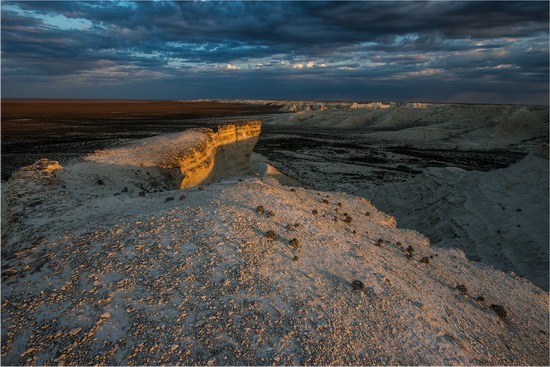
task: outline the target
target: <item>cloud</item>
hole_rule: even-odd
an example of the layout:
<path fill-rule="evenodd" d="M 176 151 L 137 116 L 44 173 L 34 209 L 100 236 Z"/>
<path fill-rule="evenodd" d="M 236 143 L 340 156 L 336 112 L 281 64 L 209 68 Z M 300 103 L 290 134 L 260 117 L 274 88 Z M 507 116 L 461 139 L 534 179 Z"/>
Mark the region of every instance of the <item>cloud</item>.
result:
<path fill-rule="evenodd" d="M 227 70 L 240 70 L 240 67 L 237 66 L 232 64 L 227 64 L 226 67 Z"/>
<path fill-rule="evenodd" d="M 436 78 L 453 75 L 464 79 L 464 83 L 453 82 L 467 91 L 467 85 L 478 85 L 489 74 L 497 94 L 504 99 L 525 87 L 510 87 L 525 81 L 540 93 L 539 99 L 544 100 L 548 87 L 548 24 L 549 4 L 545 2 L 218 2 L 85 2 L 21 2 L 2 3 L 2 74 L 4 95 L 19 96 L 26 85 L 34 92 L 42 88 L 31 80 L 63 79 L 69 83 L 92 83 L 110 79 L 122 84 L 133 78 L 164 83 L 171 78 L 189 78 L 190 73 L 208 80 L 213 71 L 267 81 L 262 90 L 270 90 L 285 85 L 282 80 L 318 80 L 342 94 L 343 76 L 364 86 L 370 80 L 384 81 L 429 78 L 435 83 Z M 312 87 L 303 86 L 312 95 L 319 93 Z M 417 90 L 414 84 L 405 84 L 401 87 Z M 429 74 L 435 70 L 445 71 L 438 74 Z M 240 69 L 239 74 L 226 72 Z M 441 88 L 452 88 L 442 82 Z"/>

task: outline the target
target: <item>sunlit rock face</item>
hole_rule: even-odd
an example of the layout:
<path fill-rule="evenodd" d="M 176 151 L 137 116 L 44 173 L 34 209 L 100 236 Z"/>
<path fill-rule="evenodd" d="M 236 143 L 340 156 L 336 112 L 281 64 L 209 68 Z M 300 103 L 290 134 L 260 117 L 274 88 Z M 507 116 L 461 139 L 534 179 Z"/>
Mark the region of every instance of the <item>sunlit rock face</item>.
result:
<path fill-rule="evenodd" d="M 358 103 L 354 103 L 349 107 L 352 109 L 386 109 L 391 107 L 391 104 L 380 102 L 374 102 L 370 103 L 362 104 Z"/>
<path fill-rule="evenodd" d="M 217 181 L 226 177 L 246 174 L 250 169 L 250 159 L 252 151 L 258 140 L 261 130 L 261 121 L 253 120 L 220 125 L 218 128 L 215 159 L 213 168 L 210 175 L 207 180 L 208 182 Z M 182 188 L 190 186 L 182 183 Z"/>
<path fill-rule="evenodd" d="M 198 145 L 192 146 L 177 156 L 177 164 L 183 176 L 180 188 L 191 187 L 218 181 L 227 177 L 245 174 L 250 170 L 250 158 L 252 151 L 258 140 L 261 129 L 261 122 L 256 120 L 223 124 L 218 127 L 217 134 L 208 128 L 203 139 Z"/>
<path fill-rule="evenodd" d="M 170 134 L 141 140 L 131 145 L 115 149 L 99 151 L 87 157 L 89 161 L 129 166 L 156 167 L 167 169 L 178 169 L 181 173 L 181 179 L 180 188 L 191 187 L 211 183 L 230 176 L 237 176 L 247 173 L 250 168 L 250 155 L 258 139 L 261 129 L 261 122 L 256 120 L 227 123 L 220 125 L 217 132 L 206 128 L 189 129 L 182 133 Z"/>

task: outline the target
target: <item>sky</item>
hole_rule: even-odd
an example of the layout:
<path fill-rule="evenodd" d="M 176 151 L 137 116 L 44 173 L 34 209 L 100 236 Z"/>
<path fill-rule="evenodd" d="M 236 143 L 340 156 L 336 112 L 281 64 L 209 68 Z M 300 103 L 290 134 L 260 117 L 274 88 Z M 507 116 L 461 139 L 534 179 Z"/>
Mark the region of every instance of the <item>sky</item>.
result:
<path fill-rule="evenodd" d="M 410 101 L 549 104 L 549 2 L 505 1 L 433 1 L 277 2 L 265 2 L 79 1 L 41 2 L 19 1 L 1 1 L 1 92 L 3 98 L 110 98 L 133 99 L 196 99 L 201 98 L 335 100 L 362 101 Z"/>

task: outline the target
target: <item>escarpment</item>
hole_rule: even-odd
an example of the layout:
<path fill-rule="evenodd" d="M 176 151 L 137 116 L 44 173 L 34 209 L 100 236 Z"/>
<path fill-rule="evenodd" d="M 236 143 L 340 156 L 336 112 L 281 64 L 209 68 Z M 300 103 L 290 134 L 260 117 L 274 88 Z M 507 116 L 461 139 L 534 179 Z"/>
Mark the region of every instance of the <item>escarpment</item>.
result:
<path fill-rule="evenodd" d="M 178 169 L 181 174 L 180 188 L 191 187 L 214 182 L 227 177 L 245 174 L 250 170 L 250 157 L 253 149 L 257 142 L 261 129 L 261 122 L 257 120 L 252 120 L 221 124 L 216 132 L 206 128 L 189 129 L 181 133 L 165 135 L 141 140 L 131 145 L 114 149 L 99 151 L 87 157 L 89 161 L 131 166 L 154 167 L 169 169 Z"/>

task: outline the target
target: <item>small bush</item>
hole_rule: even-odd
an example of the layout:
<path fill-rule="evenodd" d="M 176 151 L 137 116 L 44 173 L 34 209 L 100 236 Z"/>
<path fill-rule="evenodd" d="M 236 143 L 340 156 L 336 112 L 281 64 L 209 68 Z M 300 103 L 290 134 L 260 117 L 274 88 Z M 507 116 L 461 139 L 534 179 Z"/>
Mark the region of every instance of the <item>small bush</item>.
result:
<path fill-rule="evenodd" d="M 290 224 L 289 223 L 286 227 L 287 232 L 288 231 L 292 231 L 295 230 L 294 226 Z"/>
<path fill-rule="evenodd" d="M 339 201 L 337 205 L 340 207 L 342 207 L 342 203 L 340 202 Z"/>
<path fill-rule="evenodd" d="M 121 192 L 123 193 L 127 193 L 128 192 L 128 188 L 126 187 L 125 186 Z"/>
<path fill-rule="evenodd" d="M 503 306 L 501 305 L 496 304 L 492 304 L 489 308 L 495 312 L 501 319 L 505 319 L 507 316 L 507 312 Z"/>
<path fill-rule="evenodd" d="M 295 223 L 294 226 L 296 228 L 297 228 L 301 225 L 299 223 Z"/>
<path fill-rule="evenodd" d="M 478 296 L 475 300 L 478 302 L 482 303 L 486 301 L 485 300 L 483 296 Z"/>
<path fill-rule="evenodd" d="M 141 191 L 137 194 L 141 197 L 145 197 L 146 195 L 145 191 Z"/>
<path fill-rule="evenodd" d="M 204 186 L 199 186 L 198 189 L 199 190 L 201 191 L 204 190 Z"/>
<path fill-rule="evenodd" d="M 297 262 L 298 260 L 299 262 L 299 257 L 295 255 L 293 258 L 293 261 Z"/>
<path fill-rule="evenodd" d="M 272 211 L 268 211 L 267 215 L 269 216 L 267 217 L 274 217 L 275 215 L 276 214 Z"/>
<path fill-rule="evenodd" d="M 291 188 L 290 191 L 292 192 L 296 192 L 296 189 L 295 188 Z"/>
<path fill-rule="evenodd" d="M 187 197 L 185 195 L 180 195 L 179 200 L 183 200 Z"/>
<path fill-rule="evenodd" d="M 276 235 L 274 231 L 271 230 L 266 232 L 266 237 L 268 240 L 272 240 L 275 239 Z"/>
<path fill-rule="evenodd" d="M 397 243 L 396 241 L 396 246 L 400 248 L 402 248 L 402 243 L 398 241 Z"/>
<path fill-rule="evenodd" d="M 314 216 L 318 215 L 318 212 L 315 208 L 314 210 L 313 208 L 312 213 Z"/>
<path fill-rule="evenodd" d="M 165 202 L 173 201 L 175 199 L 172 197 L 166 197 L 165 200 Z"/>
<path fill-rule="evenodd" d="M 350 223 L 352 222 L 352 217 L 348 216 L 346 216 L 346 219 L 345 217 L 344 222 L 349 224 Z"/>
<path fill-rule="evenodd" d="M 294 238 L 289 241 L 290 246 L 294 249 L 298 249 L 300 246 L 299 240 L 295 238 Z"/>
<path fill-rule="evenodd" d="M 361 281 L 357 280 L 353 280 L 352 283 L 352 288 L 355 290 L 364 291 L 365 287 L 364 283 Z"/>
<path fill-rule="evenodd" d="M 423 257 L 418 261 L 421 263 L 425 264 L 429 264 L 430 260 L 431 259 L 427 257 Z"/>
<path fill-rule="evenodd" d="M 413 247 L 409 245 L 405 250 L 406 253 L 412 256 L 413 251 L 414 253 L 414 249 Z"/>
<path fill-rule="evenodd" d="M 260 206 L 257 207 L 256 210 L 258 213 L 263 214 L 265 210 L 264 207 L 260 205 Z"/>
<path fill-rule="evenodd" d="M 467 287 L 465 285 L 461 284 L 460 284 L 456 286 L 456 288 L 460 293 L 462 295 L 467 295 L 468 291 Z"/>
<path fill-rule="evenodd" d="M 325 199 L 324 200 L 323 198 L 322 203 L 327 204 L 329 204 L 329 201 Z"/>
<path fill-rule="evenodd" d="M 375 246 L 380 247 L 382 247 L 383 243 L 384 245 L 384 241 L 383 239 L 379 239 L 375 244 Z"/>
<path fill-rule="evenodd" d="M 97 185 L 104 185 L 104 181 L 100 179 L 99 178 L 96 182 Z"/>
<path fill-rule="evenodd" d="M 365 214 L 366 216 L 370 216 L 372 214 L 370 212 L 366 212 Z"/>

